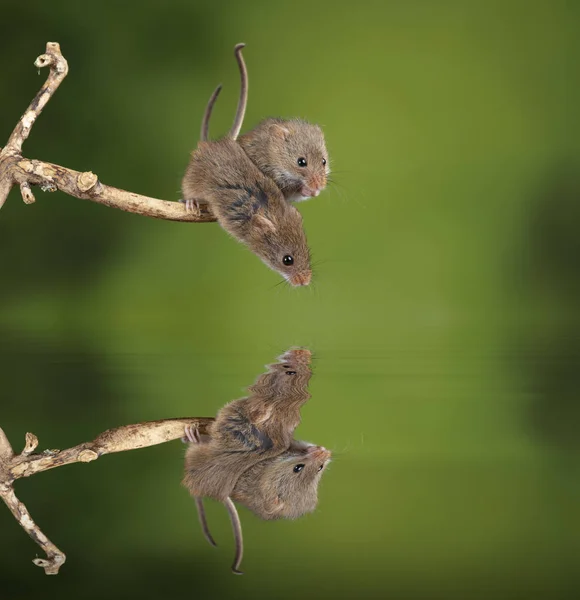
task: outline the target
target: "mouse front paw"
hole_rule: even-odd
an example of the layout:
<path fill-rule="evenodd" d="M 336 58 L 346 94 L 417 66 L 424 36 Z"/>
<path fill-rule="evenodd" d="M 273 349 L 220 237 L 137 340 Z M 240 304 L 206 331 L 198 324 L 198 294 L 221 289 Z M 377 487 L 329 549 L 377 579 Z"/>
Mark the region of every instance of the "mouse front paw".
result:
<path fill-rule="evenodd" d="M 187 212 L 192 214 L 197 217 L 201 216 L 201 211 L 199 201 L 196 199 L 191 199 L 183 200 L 183 199 L 179 201 L 184 204 L 185 204 L 185 208 Z"/>
<path fill-rule="evenodd" d="M 201 438 L 197 424 L 187 424 L 184 429 L 185 435 L 181 438 L 184 443 L 188 443 L 197 444 L 201 443 Z"/>

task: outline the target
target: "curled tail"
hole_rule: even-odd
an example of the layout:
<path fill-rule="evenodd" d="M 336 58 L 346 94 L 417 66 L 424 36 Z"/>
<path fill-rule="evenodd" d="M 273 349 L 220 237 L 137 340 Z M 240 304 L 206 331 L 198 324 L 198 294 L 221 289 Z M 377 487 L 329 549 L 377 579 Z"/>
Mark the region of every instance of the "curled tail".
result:
<path fill-rule="evenodd" d="M 209 132 L 209 123 L 212 113 L 214 105 L 222 89 L 222 85 L 220 83 L 217 87 L 212 94 L 206 107 L 202 122 L 201 133 L 200 137 L 202 141 L 207 141 Z"/>
<path fill-rule="evenodd" d="M 241 523 L 235 506 L 231 499 L 228 497 L 224 502 L 230 517 L 234 535 L 236 551 L 234 561 L 232 567 L 232 572 L 235 574 L 243 574 L 243 572 L 239 570 L 243 555 L 243 541 Z"/>
<path fill-rule="evenodd" d="M 194 498 L 202 531 L 205 537 L 209 544 L 215 547 L 217 545 L 212 536 L 208 525 L 205 511 L 202 498 L 195 496 Z"/>
<path fill-rule="evenodd" d="M 235 46 L 234 53 L 239 67 L 241 79 L 241 88 L 235 120 L 229 135 L 234 140 L 236 140 L 240 132 L 243 122 L 247 103 L 248 91 L 248 78 L 246 66 L 241 52 L 245 45 L 243 42 Z"/>
<path fill-rule="evenodd" d="M 245 46 L 244 42 L 235 46 L 235 56 L 240 70 L 241 82 L 240 94 L 238 102 L 237 110 L 232 128 L 229 134 L 230 139 L 236 140 L 240 132 L 243 122 L 247 103 L 248 91 L 248 80 L 247 69 L 241 51 Z M 214 91 L 208 102 L 202 121 L 201 136 L 201 141 L 207 141 L 209 132 L 209 124 L 213 108 L 222 88 L 221 83 Z"/>

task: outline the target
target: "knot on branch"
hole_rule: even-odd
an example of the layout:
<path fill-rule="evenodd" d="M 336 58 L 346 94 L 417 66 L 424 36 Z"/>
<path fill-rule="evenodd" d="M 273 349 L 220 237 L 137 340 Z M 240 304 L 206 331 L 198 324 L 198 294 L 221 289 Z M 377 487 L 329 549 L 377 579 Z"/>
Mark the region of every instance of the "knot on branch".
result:
<path fill-rule="evenodd" d="M 20 184 L 20 189 L 22 197 L 25 204 L 33 204 L 36 200 L 30 186 L 28 182 L 23 182 L 25 183 Z"/>
<path fill-rule="evenodd" d="M 98 183 L 98 177 L 91 171 L 87 172 L 80 173 L 77 179 L 77 186 L 81 192 L 86 193 L 93 189 Z"/>
<path fill-rule="evenodd" d="M 27 432 L 25 436 L 25 446 L 21 454 L 24 456 L 27 456 L 34 452 L 37 447 L 39 442 L 37 436 L 32 433 Z"/>
<path fill-rule="evenodd" d="M 38 69 L 49 66 L 53 66 L 56 72 L 64 76 L 68 73 L 68 64 L 66 60 L 62 55 L 59 43 L 55 42 L 48 42 L 46 46 L 46 53 L 38 56 L 34 63 L 34 64 Z"/>
<path fill-rule="evenodd" d="M 99 458 L 99 454 L 93 450 L 87 449 L 82 451 L 81 451 L 78 456 L 78 460 L 81 462 L 90 462 L 98 459 Z"/>
<path fill-rule="evenodd" d="M 37 558 L 32 561 L 35 565 L 45 569 L 45 574 L 50 575 L 57 575 L 61 566 L 63 565 L 66 560 L 66 556 L 63 554 L 56 554 L 49 559 L 45 559 Z"/>

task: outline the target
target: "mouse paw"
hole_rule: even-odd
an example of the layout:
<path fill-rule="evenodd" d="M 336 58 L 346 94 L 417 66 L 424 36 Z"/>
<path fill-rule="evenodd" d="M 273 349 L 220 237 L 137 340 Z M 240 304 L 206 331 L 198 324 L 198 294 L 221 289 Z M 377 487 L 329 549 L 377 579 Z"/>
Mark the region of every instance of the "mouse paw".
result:
<path fill-rule="evenodd" d="M 199 201 L 196 199 L 189 199 L 187 200 L 180 200 L 180 202 L 184 203 L 186 211 L 192 214 L 197 217 L 201 216 L 201 211 Z"/>
<path fill-rule="evenodd" d="M 201 438 L 197 424 L 189 424 L 184 427 L 185 436 L 181 438 L 184 443 L 192 443 L 197 444 L 201 443 Z"/>

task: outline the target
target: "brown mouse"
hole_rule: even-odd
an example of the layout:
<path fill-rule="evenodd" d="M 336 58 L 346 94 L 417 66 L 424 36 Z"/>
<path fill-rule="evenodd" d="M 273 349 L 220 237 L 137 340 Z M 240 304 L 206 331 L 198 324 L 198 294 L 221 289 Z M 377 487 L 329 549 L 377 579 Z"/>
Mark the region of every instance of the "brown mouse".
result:
<path fill-rule="evenodd" d="M 303 201 L 318 195 L 325 188 L 330 170 L 327 150 L 323 133 L 320 127 L 297 118 L 289 119 L 269 118 L 259 123 L 255 128 L 240 137 L 238 142 L 252 161 L 263 173 L 272 178 L 287 200 L 291 202 Z"/>
<path fill-rule="evenodd" d="M 285 201 L 284 197 L 273 181 L 259 170 L 235 140 L 243 117 L 243 103 L 241 116 L 239 108 L 233 128 L 228 137 L 209 142 L 202 139 L 192 154 L 182 181 L 183 200 L 191 211 L 202 201 L 207 202 L 222 228 L 261 258 L 264 263 L 279 273 L 293 286 L 309 285 L 311 277 L 310 254 L 300 213 Z M 241 57 L 241 44 L 236 49 L 236 56 Z"/>
<path fill-rule="evenodd" d="M 288 450 L 275 457 L 261 461 L 242 473 L 237 482 L 231 495 L 231 499 L 247 507 L 259 517 L 266 520 L 285 518 L 295 519 L 315 510 L 318 499 L 318 485 L 323 472 L 331 457 L 331 452 L 323 447 L 301 441 L 293 440 Z"/>
<path fill-rule="evenodd" d="M 241 522 L 233 500 L 245 506 L 260 518 L 267 520 L 286 518 L 295 519 L 315 510 L 318 500 L 318 486 L 324 468 L 330 461 L 331 453 L 326 448 L 301 441 L 293 440 L 289 449 L 274 457 L 260 461 L 242 473 L 233 490 L 231 497 L 224 500 L 232 525 L 236 549 L 232 570 L 236 574 L 243 574 L 239 569 L 243 555 L 243 539 Z M 194 497 L 202 530 L 207 540 L 211 545 L 216 546 L 209 529 L 202 498 Z M 196 430 L 186 426 L 186 437 L 194 444 L 207 443 L 207 436 L 204 442 Z"/>
<path fill-rule="evenodd" d="M 308 384 L 311 374 L 310 363 L 311 353 L 305 349 L 291 349 L 279 357 L 279 362 L 268 366 L 268 371 L 258 377 L 255 383 L 249 387 L 250 396 L 231 402 L 222 408 L 209 428 L 207 441 L 202 443 L 197 431 L 186 427 L 186 435 L 191 443 L 186 452 L 183 484 L 195 499 L 205 536 L 211 544 L 216 545 L 204 523 L 202 497 L 209 497 L 222 501 L 229 510 L 235 532 L 239 522 L 235 509 L 229 497 L 242 473 L 260 461 L 276 456 L 287 450 L 291 446 L 293 433 L 300 421 L 300 408 L 309 399 Z"/>
<path fill-rule="evenodd" d="M 239 138 L 238 142 L 252 161 L 262 172 L 273 180 L 288 201 L 293 202 L 302 201 L 319 194 L 325 188 L 330 170 L 329 160 L 324 135 L 319 126 L 297 118 L 290 119 L 268 118 L 259 123 L 256 127 Z M 247 71 L 241 52 L 237 51 L 236 56 L 241 76 L 241 89 L 232 137 L 236 139 L 242 124 L 247 103 L 248 84 Z M 221 90 L 221 84 L 213 93 L 208 103 L 202 122 L 202 139 L 207 141 L 210 120 L 214 105 Z"/>
<path fill-rule="evenodd" d="M 300 408 L 310 398 L 308 383 L 311 376 L 310 362 L 311 352 L 305 349 L 291 349 L 279 357 L 279 362 L 268 365 L 268 371 L 257 378 L 255 383 L 249 387 L 250 395 L 227 404 L 221 409 L 208 429 L 209 439 L 207 443 L 190 446 L 186 452 L 184 484 L 194 496 L 207 496 L 222 501 L 229 496 L 242 472 L 261 460 L 275 456 L 288 449 L 292 440 L 294 430 L 300 422 Z"/>

